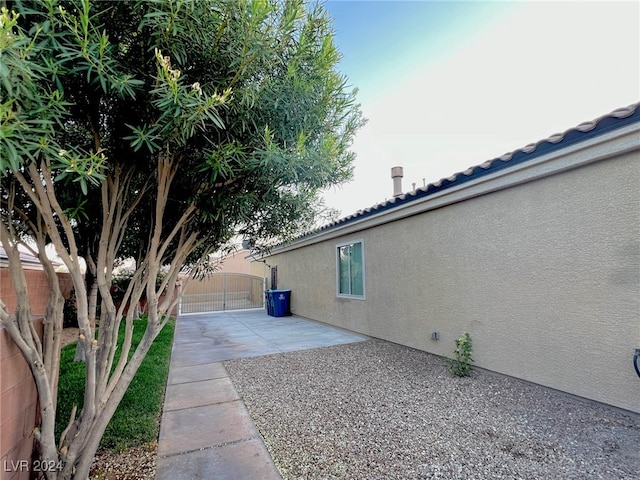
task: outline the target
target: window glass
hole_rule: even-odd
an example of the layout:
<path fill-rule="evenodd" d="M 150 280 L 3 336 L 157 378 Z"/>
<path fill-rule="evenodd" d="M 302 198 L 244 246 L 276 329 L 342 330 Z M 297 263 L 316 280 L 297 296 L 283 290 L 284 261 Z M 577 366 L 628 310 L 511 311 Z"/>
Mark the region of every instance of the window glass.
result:
<path fill-rule="evenodd" d="M 341 294 L 345 294 L 349 295 L 351 293 L 350 284 L 350 246 L 343 246 L 339 248 L 339 291 Z"/>
<path fill-rule="evenodd" d="M 338 295 L 364 297 L 364 271 L 363 248 L 362 242 L 355 242 L 353 243 L 341 245 L 337 247 L 338 287 Z"/>
<path fill-rule="evenodd" d="M 362 247 L 362 243 L 355 243 L 352 247 L 350 260 L 351 282 L 351 294 L 362 296 L 363 294 L 363 268 Z"/>

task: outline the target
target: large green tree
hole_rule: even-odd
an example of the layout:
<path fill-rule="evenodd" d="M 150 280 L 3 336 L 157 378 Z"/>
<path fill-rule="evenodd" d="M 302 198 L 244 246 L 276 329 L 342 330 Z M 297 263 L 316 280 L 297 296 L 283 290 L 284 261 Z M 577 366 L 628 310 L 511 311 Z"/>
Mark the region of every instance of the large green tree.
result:
<path fill-rule="evenodd" d="M 36 432 L 39 459 L 62 467 L 46 473 L 47 478 L 85 478 L 105 428 L 155 337 L 168 320 L 166 314 L 176 302 L 172 289 L 184 264 L 196 266 L 233 236 L 241 235 L 262 246 L 288 239 L 312 223 L 317 212 L 318 191 L 349 179 L 352 169 L 351 139 L 362 121 L 354 96 L 336 67 L 340 55 L 334 46 L 330 19 L 320 5 L 310 5 L 301 0 L 156 0 L 109 2 L 39 0 L 7 2 L 0 15 L 0 171 L 2 184 L 0 238 L 6 251 L 18 300 L 16 312 L 8 312 L 0 302 L 0 319 L 28 361 L 37 386 L 41 420 Z M 84 404 L 70 419 L 68 427 L 57 440 L 54 434 L 63 299 L 53 265 L 43 252 L 52 243 L 72 278 L 78 302 L 79 341 L 85 351 L 86 377 Z M 124 256 L 134 256 L 137 267 L 124 299 L 134 304 L 146 295 L 149 319 L 144 337 L 134 352 L 130 347 L 134 313 L 114 304 L 110 291 L 113 263 Z M 38 255 L 48 276 L 50 293 L 42 341 L 33 328 L 24 273 L 17 248 L 22 245 Z M 83 275 L 81 258 L 85 258 L 102 305 L 99 324 L 92 321 L 91 296 Z M 123 321 L 126 327 L 124 343 L 117 345 L 117 331 Z M 155 279 L 162 266 L 169 269 L 158 286 Z M 121 349 L 120 360 L 114 365 L 115 349 Z"/>

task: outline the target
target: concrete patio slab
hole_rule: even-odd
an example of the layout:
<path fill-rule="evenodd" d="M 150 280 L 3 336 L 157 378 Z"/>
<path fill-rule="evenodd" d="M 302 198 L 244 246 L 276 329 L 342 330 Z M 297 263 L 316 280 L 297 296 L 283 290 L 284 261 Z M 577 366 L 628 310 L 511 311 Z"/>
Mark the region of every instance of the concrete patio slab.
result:
<path fill-rule="evenodd" d="M 203 364 L 184 366 L 173 366 L 170 371 L 168 379 L 168 385 L 172 385 L 219 378 L 227 377 L 227 371 L 221 363 L 216 362 L 216 363 Z"/>
<path fill-rule="evenodd" d="M 156 480 L 232 479 L 281 480 L 281 476 L 276 469 L 266 448 L 260 439 L 253 438 L 232 444 L 225 445 L 214 448 L 186 453 L 181 455 L 159 458 L 157 462 L 157 471 Z"/>
<path fill-rule="evenodd" d="M 164 410 L 169 411 L 232 401 L 240 399 L 229 377 L 188 383 L 184 383 L 167 386 L 165 397 Z"/>
<path fill-rule="evenodd" d="M 334 327 L 293 316 L 276 318 L 268 316 L 264 309 L 229 312 L 181 315 L 176 324 L 170 370 L 159 436 L 156 480 L 253 479 L 275 480 L 281 478 L 244 404 L 238 395 L 221 362 L 235 358 L 250 357 L 363 341 L 368 337 Z"/>
<path fill-rule="evenodd" d="M 258 437 L 258 433 L 242 401 L 237 400 L 230 402 L 196 407 L 180 410 L 168 411 L 163 414 L 161 430 L 158 443 L 158 456 L 164 456 L 178 454 L 238 441 L 249 438 Z"/>

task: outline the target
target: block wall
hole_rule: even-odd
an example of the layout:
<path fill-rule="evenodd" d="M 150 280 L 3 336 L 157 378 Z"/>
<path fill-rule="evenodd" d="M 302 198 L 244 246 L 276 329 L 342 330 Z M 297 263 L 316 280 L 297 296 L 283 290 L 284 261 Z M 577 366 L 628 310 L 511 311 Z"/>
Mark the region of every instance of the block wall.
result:
<path fill-rule="evenodd" d="M 29 472 L 21 462 L 31 460 L 33 445 L 32 431 L 36 424 L 37 412 L 37 396 L 35 384 L 30 370 L 23 356 L 5 329 L 0 327 L 0 469 L 1 473 L 0 477 L 4 480 L 29 480 Z M 42 334 L 42 319 L 35 320 L 38 331 Z"/>

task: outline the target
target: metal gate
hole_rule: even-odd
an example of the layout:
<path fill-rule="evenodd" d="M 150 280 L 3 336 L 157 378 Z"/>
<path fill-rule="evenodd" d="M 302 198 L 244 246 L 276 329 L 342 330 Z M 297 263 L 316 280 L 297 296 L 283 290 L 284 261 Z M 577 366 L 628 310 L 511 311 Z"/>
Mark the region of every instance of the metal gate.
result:
<path fill-rule="evenodd" d="M 264 301 L 265 280 L 261 277 L 246 274 L 230 273 L 213 274 L 202 280 L 190 280 L 183 292 L 180 303 L 180 313 L 190 313 L 255 308 L 263 308 Z"/>

